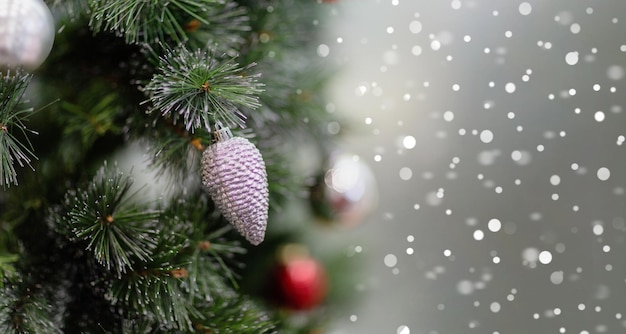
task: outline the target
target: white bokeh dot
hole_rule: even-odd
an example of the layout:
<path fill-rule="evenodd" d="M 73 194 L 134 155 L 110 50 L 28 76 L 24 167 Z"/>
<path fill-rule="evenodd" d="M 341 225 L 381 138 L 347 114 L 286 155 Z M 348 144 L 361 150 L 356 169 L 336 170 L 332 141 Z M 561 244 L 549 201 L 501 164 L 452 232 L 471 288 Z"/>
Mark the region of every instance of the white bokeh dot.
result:
<path fill-rule="evenodd" d="M 623 79 L 624 75 L 625 75 L 625 71 L 623 67 L 619 65 L 611 65 L 607 70 L 607 77 L 611 80 L 617 81 Z"/>
<path fill-rule="evenodd" d="M 491 312 L 496 313 L 498 313 L 501 309 L 501 304 L 497 302 L 493 302 L 490 304 L 490 308 Z"/>
<path fill-rule="evenodd" d="M 467 280 L 462 280 L 457 283 L 457 291 L 459 294 L 466 295 L 472 294 L 474 290 L 474 285 L 471 281 Z"/>
<path fill-rule="evenodd" d="M 446 122 L 450 122 L 454 120 L 454 113 L 451 111 L 445 111 L 443 115 L 443 117 Z"/>
<path fill-rule="evenodd" d="M 539 253 L 538 258 L 539 262 L 543 264 L 549 264 L 552 260 L 552 253 L 549 251 L 544 250 Z"/>
<path fill-rule="evenodd" d="M 530 247 L 523 250 L 521 256 L 522 254 L 522 257 L 523 261 L 529 264 L 537 262 L 539 257 L 539 252 L 538 248 Z"/>
<path fill-rule="evenodd" d="M 601 236 L 604 232 L 604 228 L 602 224 L 597 223 L 593 226 L 592 230 L 593 234 L 597 236 Z"/>
<path fill-rule="evenodd" d="M 610 170 L 606 167 L 602 167 L 597 170 L 597 176 L 599 180 L 604 181 L 608 180 L 610 177 Z"/>
<path fill-rule="evenodd" d="M 410 334 L 410 329 L 409 327 L 405 325 L 400 325 L 397 330 L 397 334 Z"/>
<path fill-rule="evenodd" d="M 330 51 L 330 49 L 328 45 L 324 44 L 320 44 L 317 48 L 317 54 L 321 57 L 326 57 L 329 55 Z"/>
<path fill-rule="evenodd" d="M 494 135 L 492 131 L 490 130 L 482 130 L 480 134 L 480 140 L 484 143 L 489 143 L 493 141 Z"/>
<path fill-rule="evenodd" d="M 575 51 L 570 51 L 572 52 L 568 52 L 565 57 L 565 60 L 568 65 L 575 65 L 578 63 L 579 57 L 579 53 Z"/>
<path fill-rule="evenodd" d="M 394 267 L 397 263 L 397 257 L 393 254 L 387 254 L 384 258 L 384 264 L 388 267 Z"/>
<path fill-rule="evenodd" d="M 532 5 L 528 2 L 521 2 L 518 8 L 520 14 L 525 16 L 530 14 L 532 11 Z"/>
<path fill-rule="evenodd" d="M 439 50 L 441 47 L 441 42 L 437 40 L 433 40 L 430 44 L 431 49 L 435 51 Z"/>
<path fill-rule="evenodd" d="M 420 21 L 414 20 L 412 21 L 411 21 L 409 25 L 409 29 L 411 33 L 416 34 L 420 33 L 422 30 L 422 24 Z"/>
<path fill-rule="evenodd" d="M 490 219 L 488 223 L 488 229 L 492 232 L 496 232 L 500 231 L 502 225 L 500 220 L 495 218 L 491 219 Z"/>
<path fill-rule="evenodd" d="M 409 135 L 404 137 L 402 142 L 405 149 L 413 149 L 416 145 L 416 141 L 415 137 Z"/>
<path fill-rule="evenodd" d="M 605 119 L 605 113 L 602 111 L 596 111 L 594 114 L 594 118 L 596 122 L 603 122 Z"/>
<path fill-rule="evenodd" d="M 413 174 L 411 169 L 408 167 L 402 167 L 399 172 L 399 175 L 402 180 L 406 181 L 411 179 Z"/>
<path fill-rule="evenodd" d="M 516 88 L 516 85 L 514 83 L 510 82 L 508 82 L 505 86 L 505 91 L 510 94 L 515 92 Z"/>
<path fill-rule="evenodd" d="M 564 279 L 563 271 L 555 271 L 551 273 L 550 278 L 551 283 L 557 285 L 562 283 Z"/>

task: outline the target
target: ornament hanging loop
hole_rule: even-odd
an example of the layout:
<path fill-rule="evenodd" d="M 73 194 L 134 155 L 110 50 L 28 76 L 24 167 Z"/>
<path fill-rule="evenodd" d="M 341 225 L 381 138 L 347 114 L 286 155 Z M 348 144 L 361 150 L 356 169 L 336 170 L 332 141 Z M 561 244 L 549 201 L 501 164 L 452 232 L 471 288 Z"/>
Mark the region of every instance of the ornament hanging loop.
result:
<path fill-rule="evenodd" d="M 226 141 L 227 140 L 232 138 L 233 136 L 231 131 L 229 127 L 224 127 L 221 122 L 217 122 L 215 126 L 216 130 L 213 133 L 213 140 L 212 138 L 213 143 Z"/>

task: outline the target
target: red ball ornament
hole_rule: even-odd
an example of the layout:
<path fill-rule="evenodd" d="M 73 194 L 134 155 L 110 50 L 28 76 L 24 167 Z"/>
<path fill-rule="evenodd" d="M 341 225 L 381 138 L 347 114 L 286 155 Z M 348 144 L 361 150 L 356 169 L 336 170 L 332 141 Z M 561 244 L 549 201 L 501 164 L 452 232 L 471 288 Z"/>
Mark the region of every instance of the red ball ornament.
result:
<path fill-rule="evenodd" d="M 302 255 L 296 255 L 289 258 L 279 264 L 274 273 L 274 284 L 276 284 L 276 296 L 280 304 L 291 309 L 298 310 L 309 310 L 320 305 L 325 298 L 328 288 L 328 281 L 326 273 L 320 262 L 313 258 Z"/>

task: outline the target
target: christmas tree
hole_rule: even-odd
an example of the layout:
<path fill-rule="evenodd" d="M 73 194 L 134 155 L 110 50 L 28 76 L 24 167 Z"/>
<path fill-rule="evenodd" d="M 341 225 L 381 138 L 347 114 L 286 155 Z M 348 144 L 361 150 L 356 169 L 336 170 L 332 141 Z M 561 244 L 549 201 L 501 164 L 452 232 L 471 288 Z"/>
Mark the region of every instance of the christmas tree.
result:
<path fill-rule="evenodd" d="M 0 333 L 306 333 L 319 331 L 347 298 L 346 272 L 352 272 L 344 252 L 321 243 L 315 236 L 323 233 L 315 222 L 345 202 L 328 200 L 328 180 L 324 183 L 338 123 L 324 99 L 323 88 L 329 76 L 315 54 L 317 32 L 329 6 L 320 1 L 272 0 L 166 0 L 0 0 L 0 321 Z"/>

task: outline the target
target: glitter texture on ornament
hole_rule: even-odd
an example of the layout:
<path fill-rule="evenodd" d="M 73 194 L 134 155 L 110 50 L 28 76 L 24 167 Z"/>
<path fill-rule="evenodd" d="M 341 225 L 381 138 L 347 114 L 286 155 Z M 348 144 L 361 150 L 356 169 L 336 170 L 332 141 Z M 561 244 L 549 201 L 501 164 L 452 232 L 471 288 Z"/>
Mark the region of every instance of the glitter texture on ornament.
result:
<path fill-rule="evenodd" d="M 247 139 L 240 137 L 233 137 L 230 129 L 222 127 L 218 122 L 215 133 L 216 141 L 203 152 L 201 164 L 202 182 L 207 189 L 211 197 L 226 219 L 253 245 L 258 245 L 263 241 L 267 224 L 269 201 L 268 185 L 265 164 L 259 150 Z"/>

